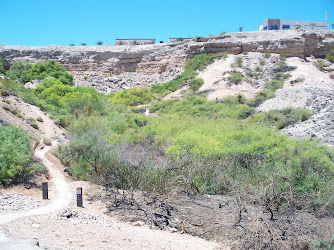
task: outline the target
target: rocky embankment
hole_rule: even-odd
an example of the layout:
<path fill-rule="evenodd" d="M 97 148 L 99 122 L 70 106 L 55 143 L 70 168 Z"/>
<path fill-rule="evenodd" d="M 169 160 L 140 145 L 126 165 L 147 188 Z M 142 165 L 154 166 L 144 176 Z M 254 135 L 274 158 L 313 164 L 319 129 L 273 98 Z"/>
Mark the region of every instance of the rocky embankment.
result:
<path fill-rule="evenodd" d="M 110 45 L 100 46 L 53 46 L 33 47 L 0 45 L 0 57 L 4 58 L 7 66 L 15 60 L 26 60 L 33 62 L 46 61 L 52 59 L 66 67 L 74 76 L 75 84 L 82 86 L 92 86 L 105 93 L 138 86 L 150 86 L 151 84 L 169 81 L 182 71 L 182 67 L 186 60 L 199 53 L 211 53 L 226 52 L 234 54 L 245 52 L 258 52 L 283 53 L 289 56 L 296 56 L 302 58 L 312 55 L 316 57 L 322 57 L 328 53 L 330 49 L 334 47 L 334 30 L 322 31 L 289 30 L 285 31 L 265 31 L 234 33 L 205 37 L 198 37 L 188 41 L 164 44 L 129 46 L 114 46 Z"/>
<path fill-rule="evenodd" d="M 311 82 L 298 86 L 276 90 L 276 97 L 268 100 L 258 107 L 258 111 L 268 111 L 272 109 L 282 109 L 291 106 L 295 108 L 311 108 L 314 112 L 312 117 L 306 121 L 297 123 L 282 130 L 285 133 L 292 137 L 311 138 L 316 138 L 325 143 L 328 144 L 334 145 L 334 87 L 333 83 L 322 81 L 324 82 Z"/>

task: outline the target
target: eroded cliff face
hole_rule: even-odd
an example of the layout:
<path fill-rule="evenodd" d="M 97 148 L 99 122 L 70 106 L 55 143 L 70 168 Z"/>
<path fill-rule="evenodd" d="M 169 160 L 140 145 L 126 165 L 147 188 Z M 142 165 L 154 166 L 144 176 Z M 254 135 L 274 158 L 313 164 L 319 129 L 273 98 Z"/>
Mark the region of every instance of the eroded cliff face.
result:
<path fill-rule="evenodd" d="M 0 47 L 0 57 L 4 58 L 6 63 L 9 64 L 16 60 L 26 60 L 32 62 L 46 61 L 52 59 L 66 67 L 74 76 L 75 84 L 81 86 L 92 86 L 103 92 L 107 93 L 136 86 L 149 86 L 153 84 L 169 81 L 182 71 L 183 66 L 186 60 L 200 53 L 213 53 L 226 52 L 234 54 L 245 52 L 258 52 L 283 53 L 288 56 L 295 56 L 303 58 L 307 56 L 324 57 L 334 46 L 334 31 L 317 31 L 290 30 L 286 31 L 266 31 L 235 33 L 206 37 L 196 38 L 190 41 L 167 44 L 163 44 L 132 46 L 54 46 L 34 47 L 10 46 L 4 45 Z"/>

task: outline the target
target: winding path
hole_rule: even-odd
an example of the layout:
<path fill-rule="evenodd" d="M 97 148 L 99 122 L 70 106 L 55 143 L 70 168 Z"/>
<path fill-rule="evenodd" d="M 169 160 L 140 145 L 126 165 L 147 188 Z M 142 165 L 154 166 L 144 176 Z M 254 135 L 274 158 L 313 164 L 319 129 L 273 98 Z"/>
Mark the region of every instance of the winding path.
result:
<path fill-rule="evenodd" d="M 0 218 L 0 248 L 11 249 L 22 249 L 23 246 L 25 250 L 26 249 L 34 249 L 37 247 L 28 243 L 20 242 L 22 243 L 15 242 L 5 236 L 4 231 L 3 233 L 2 225 L 11 221 L 26 217 L 38 215 L 43 215 L 48 214 L 52 212 L 66 208 L 69 205 L 75 194 L 73 190 L 71 190 L 69 185 L 66 181 L 64 175 L 46 158 L 46 154 L 52 147 L 45 147 L 41 150 L 36 150 L 35 154 L 38 158 L 42 159 L 43 164 L 46 166 L 49 172 L 52 177 L 52 181 L 54 184 L 56 191 L 56 196 L 54 200 L 48 205 L 27 211 L 23 211 L 1 215 Z"/>

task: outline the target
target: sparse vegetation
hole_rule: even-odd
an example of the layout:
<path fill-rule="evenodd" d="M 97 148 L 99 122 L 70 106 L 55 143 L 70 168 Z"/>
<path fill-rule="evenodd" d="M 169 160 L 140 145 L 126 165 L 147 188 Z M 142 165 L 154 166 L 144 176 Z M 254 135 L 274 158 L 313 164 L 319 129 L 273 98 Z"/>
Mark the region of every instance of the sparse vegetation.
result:
<path fill-rule="evenodd" d="M 95 44 L 99 45 L 103 45 L 103 42 L 101 41 L 99 41 Z"/>
<path fill-rule="evenodd" d="M 323 60 L 319 59 L 315 61 L 314 60 L 313 64 L 317 69 L 323 72 L 325 71 L 324 64 Z"/>
<path fill-rule="evenodd" d="M 224 53 L 220 54 L 201 54 L 197 55 L 186 63 L 184 67 L 184 71 L 181 75 L 177 75 L 174 80 L 171 81 L 166 83 L 152 85 L 151 90 L 152 92 L 157 94 L 160 95 L 164 95 L 170 92 L 174 92 L 175 91 L 184 85 L 188 81 L 195 79 L 197 75 L 197 70 L 201 71 L 205 69 L 207 65 L 213 62 L 214 60 L 227 57 L 227 53 Z"/>
<path fill-rule="evenodd" d="M 261 55 L 266 59 L 269 59 L 271 56 L 270 52 L 266 51 Z"/>
<path fill-rule="evenodd" d="M 47 145 L 48 146 L 52 145 L 52 141 L 51 140 L 47 138 L 43 138 L 43 144 Z"/>

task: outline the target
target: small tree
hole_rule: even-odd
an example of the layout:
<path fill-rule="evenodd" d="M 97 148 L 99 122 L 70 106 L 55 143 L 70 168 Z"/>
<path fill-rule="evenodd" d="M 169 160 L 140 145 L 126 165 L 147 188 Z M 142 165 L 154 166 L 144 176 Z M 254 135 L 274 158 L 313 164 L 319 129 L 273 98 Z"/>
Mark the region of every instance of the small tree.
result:
<path fill-rule="evenodd" d="M 86 46 L 88 44 L 84 43 L 81 43 L 82 46 Z"/>
<path fill-rule="evenodd" d="M 177 38 L 176 41 L 183 41 L 185 39 L 181 38 Z"/>
<path fill-rule="evenodd" d="M 69 46 L 76 46 L 74 45 L 76 44 L 73 43 L 69 44 Z"/>
<path fill-rule="evenodd" d="M 274 27 L 275 28 L 273 29 L 278 30 L 278 26 L 275 22 Z"/>
<path fill-rule="evenodd" d="M 137 45 L 137 41 L 136 40 L 132 42 L 134 43 L 132 44 Z"/>
<path fill-rule="evenodd" d="M 244 27 L 239 27 L 239 32 L 242 32 L 243 28 Z"/>
<path fill-rule="evenodd" d="M 119 41 L 119 45 L 123 45 L 123 41 Z"/>
<path fill-rule="evenodd" d="M 310 27 L 311 25 L 313 30 L 316 25 L 316 23 L 310 23 Z"/>
<path fill-rule="evenodd" d="M 95 44 L 100 45 L 104 44 L 103 43 L 102 41 L 99 41 Z"/>

